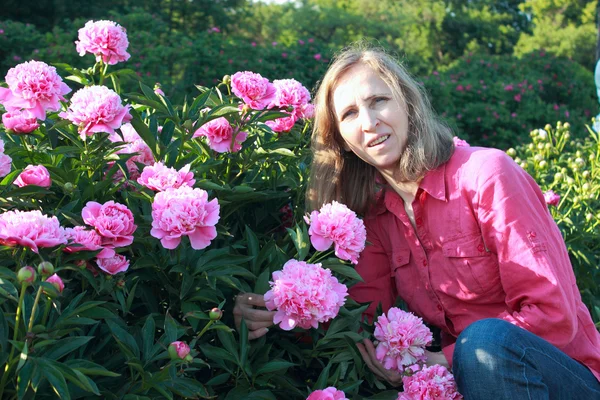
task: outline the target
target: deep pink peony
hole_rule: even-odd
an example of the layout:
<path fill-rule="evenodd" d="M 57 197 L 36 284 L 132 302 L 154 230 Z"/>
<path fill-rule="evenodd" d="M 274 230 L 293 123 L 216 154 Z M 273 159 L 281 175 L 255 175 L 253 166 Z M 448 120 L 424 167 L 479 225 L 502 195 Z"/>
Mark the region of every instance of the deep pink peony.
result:
<path fill-rule="evenodd" d="M 334 387 L 329 387 L 325 389 L 313 391 L 306 400 L 348 400 L 344 392 L 340 390 L 338 390 Z"/>
<path fill-rule="evenodd" d="M 23 187 L 28 185 L 32 185 L 39 186 L 45 188 L 49 188 L 52 183 L 49 172 L 43 165 L 28 165 L 18 176 L 13 183 L 19 187 Z"/>
<path fill-rule="evenodd" d="M 312 327 L 317 328 L 319 323 L 326 322 L 336 317 L 340 308 L 344 305 L 347 294 L 347 287 L 333 277 L 330 270 L 322 268 L 320 264 L 310 264 L 292 259 L 286 262 L 281 271 L 273 272 L 273 279 L 270 283 L 271 289 L 264 296 L 267 309 L 271 311 L 277 310 L 273 322 L 280 325 L 282 330 L 291 330 L 297 326 L 304 329 Z"/>
<path fill-rule="evenodd" d="M 165 167 L 161 161 L 151 166 L 146 166 L 137 180 L 138 183 L 154 191 L 163 191 L 169 188 L 178 188 L 182 186 L 191 186 L 195 183 L 194 174 L 190 170 L 190 164 L 186 165 L 178 171 L 173 168 Z"/>
<path fill-rule="evenodd" d="M 108 138 L 113 142 L 123 142 L 126 144 L 114 153 L 117 154 L 137 154 L 126 160 L 126 165 L 131 179 L 136 180 L 140 175 L 139 169 L 137 163 L 145 165 L 152 165 L 155 161 L 152 151 L 135 130 L 131 124 L 128 123 L 121 126 L 120 130 L 124 137 L 119 136 L 116 132 L 111 134 Z M 122 175 L 119 170 L 115 175 L 115 179 L 120 179 Z M 111 167 L 112 163 L 108 165 Z"/>
<path fill-rule="evenodd" d="M 123 106 L 119 94 L 104 86 L 89 86 L 79 90 L 72 96 L 70 106 L 66 112 L 59 113 L 59 117 L 69 120 L 78 127 L 81 138 L 85 141 L 85 135 L 90 136 L 95 132 L 102 132 L 113 133 L 115 129 L 120 128 L 123 123 L 130 121 L 132 117 L 129 112 L 130 105 Z"/>
<path fill-rule="evenodd" d="M 276 94 L 276 87 L 265 78 L 263 78 L 260 74 L 247 71 L 235 73 L 231 78 L 231 87 L 232 91 L 235 95 L 243 100 L 245 104 L 256 110 L 262 110 L 267 108 L 275 98 Z"/>
<path fill-rule="evenodd" d="M 30 133 L 39 127 L 37 120 L 37 118 L 26 111 L 11 111 L 3 114 L 2 117 L 2 121 L 6 129 L 16 134 L 26 134 Z"/>
<path fill-rule="evenodd" d="M 60 277 L 56 274 L 52 275 L 46 279 L 46 281 L 54 286 L 58 292 L 58 293 L 62 293 L 64 289 L 64 283 Z"/>
<path fill-rule="evenodd" d="M 466 141 L 455 136 L 453 138 L 453 142 L 456 148 L 457 147 L 470 147 L 470 145 Z"/>
<path fill-rule="evenodd" d="M 293 115 L 299 118 L 304 106 L 309 103 L 311 99 L 309 91 L 299 82 L 294 79 L 283 79 L 279 80 L 274 80 L 273 83 L 276 89 L 276 95 L 270 106 L 275 107 L 286 108 L 291 106 L 294 108 Z"/>
<path fill-rule="evenodd" d="M 194 133 L 193 137 L 205 137 L 210 148 L 215 151 L 220 153 L 233 152 L 237 152 L 242 148 L 241 144 L 247 139 L 247 132 L 238 132 L 235 136 L 235 142 L 232 149 L 232 145 L 234 133 L 234 129 L 226 118 L 221 117 L 210 121 L 203 125 Z"/>
<path fill-rule="evenodd" d="M 108 274 L 113 275 L 118 273 L 127 271 L 129 267 L 129 261 L 123 256 L 119 254 L 115 254 L 111 257 L 99 257 L 95 260 L 97 264 L 100 269 Z"/>
<path fill-rule="evenodd" d="M 110 248 L 121 247 L 130 245 L 133 241 L 133 234 L 137 227 L 134 223 L 134 218 L 132 212 L 124 205 L 111 200 L 103 204 L 91 201 L 86 204 L 82 211 L 82 217 L 85 223 L 94 227 L 100 236 L 102 236 L 102 246 Z"/>
<path fill-rule="evenodd" d="M 408 367 L 416 363 L 425 362 L 426 358 L 424 351 L 426 346 L 430 344 L 432 340 L 432 333 L 423 323 L 422 319 L 410 313 L 395 307 L 391 307 L 387 314 L 383 314 L 378 317 L 374 334 L 375 338 L 380 341 L 376 349 L 376 358 L 381 361 L 386 369 L 397 371 L 401 373 Z"/>
<path fill-rule="evenodd" d="M 97 255 L 100 257 L 112 257 L 115 253 L 113 249 L 109 248 L 102 248 L 103 237 L 94 229 L 88 229 L 83 226 L 77 226 L 73 228 L 65 228 L 65 234 L 67 238 L 67 245 L 64 250 L 65 251 L 71 253 L 82 251 L 94 251 L 102 249 L 102 251 Z"/>
<path fill-rule="evenodd" d="M 10 173 L 12 160 L 8 155 L 4 154 L 4 144 L 3 140 L 0 139 L 0 177 L 3 177 Z"/>
<path fill-rule="evenodd" d="M 65 101 L 64 95 L 72 91 L 62 80 L 57 73 L 55 68 L 50 66 L 43 62 L 35 61 L 29 61 L 10 68 L 5 78 L 9 88 L 0 88 L 0 103 L 4 105 L 7 111 L 18 111 L 22 109 L 26 110 L 30 115 L 38 119 L 44 120 L 46 115 L 46 110 L 55 111 L 61 110 L 60 100 Z"/>
<path fill-rule="evenodd" d="M 559 205 L 560 201 L 560 195 L 557 194 L 551 190 L 549 190 L 544 193 L 544 198 L 547 205 L 556 207 Z"/>
<path fill-rule="evenodd" d="M 81 57 L 86 53 L 90 53 L 96 56 L 96 62 L 101 60 L 105 63 L 113 65 L 119 62 L 126 61 L 130 58 L 130 54 L 126 51 L 129 44 L 126 32 L 124 28 L 112 21 L 100 20 L 102 21 L 88 21 L 83 28 L 79 29 L 78 34 L 78 40 L 75 42 L 77 51 Z"/>
<path fill-rule="evenodd" d="M 8 211 L 0 214 L 0 244 L 11 246 L 18 245 L 28 247 L 37 254 L 39 248 L 54 247 L 67 242 L 64 230 L 60 225 L 57 218 L 44 215 L 39 210 L 31 211 Z"/>
<path fill-rule="evenodd" d="M 198 250 L 207 247 L 217 234 L 215 226 L 219 219 L 220 207 L 216 198 L 208 202 L 208 193 L 201 189 L 182 186 L 178 188 L 171 188 L 156 194 L 152 207 L 152 223 L 151 236 L 161 240 L 161 244 L 168 249 L 174 249 L 180 244 L 182 236 L 189 236 L 192 248 Z"/>
<path fill-rule="evenodd" d="M 343 204 L 333 201 L 334 202 L 323 205 L 319 211 L 313 211 L 309 218 L 305 218 L 310 225 L 309 231 L 310 239 L 314 248 L 319 251 L 324 251 L 329 249 L 333 243 L 335 249 L 335 253 L 337 257 L 344 260 L 348 260 L 355 264 L 358 264 L 358 259 L 365 246 L 366 238 L 366 230 L 363 221 L 357 217 L 355 213 Z"/>
<path fill-rule="evenodd" d="M 291 130 L 297 121 L 297 117 L 291 113 L 289 117 L 284 117 L 273 120 L 266 121 L 266 125 L 270 127 L 274 132 L 286 132 Z"/>
<path fill-rule="evenodd" d="M 399 393 L 397 400 L 460 400 L 464 398 L 457 390 L 456 384 L 453 375 L 444 367 L 440 365 L 434 365 L 423 369 L 410 376 L 402 377 L 404 392 Z"/>

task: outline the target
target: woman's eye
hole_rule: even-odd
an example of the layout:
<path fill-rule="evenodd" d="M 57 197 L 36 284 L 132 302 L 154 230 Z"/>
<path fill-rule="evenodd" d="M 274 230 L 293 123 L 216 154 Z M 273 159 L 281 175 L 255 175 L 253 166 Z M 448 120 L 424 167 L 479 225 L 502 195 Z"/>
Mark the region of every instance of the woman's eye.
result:
<path fill-rule="evenodd" d="M 376 97 L 374 100 L 375 103 L 381 103 L 386 101 L 389 100 L 387 97 Z"/>
<path fill-rule="evenodd" d="M 345 112 L 342 116 L 342 121 L 351 116 L 355 114 L 355 111 L 353 110 L 349 110 Z"/>

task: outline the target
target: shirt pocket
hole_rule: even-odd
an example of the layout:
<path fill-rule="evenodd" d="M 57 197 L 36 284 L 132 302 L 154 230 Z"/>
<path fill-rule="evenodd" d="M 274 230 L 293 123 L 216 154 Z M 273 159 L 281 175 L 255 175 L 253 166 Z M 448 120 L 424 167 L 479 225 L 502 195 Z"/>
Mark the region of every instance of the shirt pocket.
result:
<path fill-rule="evenodd" d="M 392 252 L 391 257 L 391 276 L 394 278 L 398 294 L 408 305 L 414 296 L 415 288 L 414 268 L 410 268 L 410 249 L 399 249 Z"/>
<path fill-rule="evenodd" d="M 464 292 L 468 291 L 481 294 L 486 292 L 499 283 L 499 277 L 496 260 L 486 248 L 480 234 L 476 233 L 450 239 L 446 241 L 442 244 L 442 250 L 443 254 L 448 260 L 450 267 L 454 269 L 448 273 L 452 276 L 455 276 L 462 291 Z"/>

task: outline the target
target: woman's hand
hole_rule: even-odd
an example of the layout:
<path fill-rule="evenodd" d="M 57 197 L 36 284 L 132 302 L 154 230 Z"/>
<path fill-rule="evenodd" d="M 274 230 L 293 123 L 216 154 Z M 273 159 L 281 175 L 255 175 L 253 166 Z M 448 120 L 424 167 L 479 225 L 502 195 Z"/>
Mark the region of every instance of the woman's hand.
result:
<path fill-rule="evenodd" d="M 386 369 L 377 358 L 374 344 L 368 339 L 364 339 L 362 343 L 355 343 L 360 352 L 364 361 L 372 372 L 381 379 L 386 381 L 393 386 L 399 386 L 402 382 L 402 376 L 400 373 Z"/>
<path fill-rule="evenodd" d="M 275 314 L 275 311 L 268 311 L 264 308 L 265 306 L 264 296 L 252 293 L 241 293 L 235 297 L 235 305 L 233 311 L 235 323 L 238 331 L 240 327 L 242 319 L 244 319 L 249 332 L 248 339 L 251 340 L 259 338 L 265 335 L 268 331 L 268 327 L 273 325 L 273 318 Z M 259 309 L 254 307 L 260 307 L 264 309 Z"/>

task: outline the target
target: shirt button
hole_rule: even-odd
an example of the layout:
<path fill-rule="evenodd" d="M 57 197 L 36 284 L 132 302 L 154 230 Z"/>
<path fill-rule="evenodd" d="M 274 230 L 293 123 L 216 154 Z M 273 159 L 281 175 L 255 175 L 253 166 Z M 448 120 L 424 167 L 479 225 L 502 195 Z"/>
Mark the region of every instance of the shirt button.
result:
<path fill-rule="evenodd" d="M 485 248 L 483 244 L 479 244 L 477 248 L 479 252 L 484 252 Z"/>
<path fill-rule="evenodd" d="M 424 267 L 428 266 L 426 265 L 428 264 L 426 259 L 424 259 L 422 264 L 423 264 Z"/>
<path fill-rule="evenodd" d="M 437 307 L 438 310 L 441 311 L 443 310 L 443 307 L 442 306 L 438 304 Z"/>

